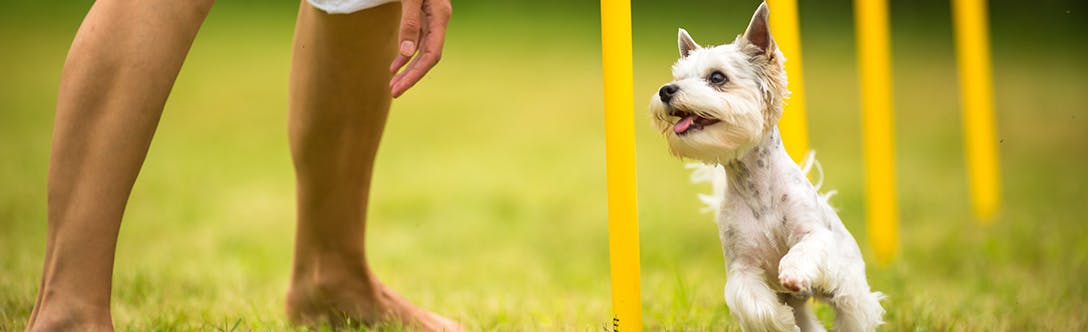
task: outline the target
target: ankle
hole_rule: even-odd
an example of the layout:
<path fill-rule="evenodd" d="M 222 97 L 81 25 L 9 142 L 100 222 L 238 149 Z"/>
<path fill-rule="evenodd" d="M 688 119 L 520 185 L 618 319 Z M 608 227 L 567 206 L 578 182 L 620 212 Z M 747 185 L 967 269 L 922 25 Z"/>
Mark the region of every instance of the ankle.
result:
<path fill-rule="evenodd" d="M 296 254 L 292 275 L 292 284 L 304 284 L 314 286 L 323 286 L 332 285 L 340 288 L 344 283 L 353 284 L 365 284 L 369 285 L 374 278 L 361 254 L 346 253 L 336 252 L 338 253 Z"/>

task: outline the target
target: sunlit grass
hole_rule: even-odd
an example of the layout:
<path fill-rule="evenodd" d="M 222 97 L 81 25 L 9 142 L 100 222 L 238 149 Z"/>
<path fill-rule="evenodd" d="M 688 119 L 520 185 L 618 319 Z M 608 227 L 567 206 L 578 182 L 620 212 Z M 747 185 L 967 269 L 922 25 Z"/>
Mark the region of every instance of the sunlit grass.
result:
<path fill-rule="evenodd" d="M 472 330 L 602 330 L 610 322 L 599 55 L 594 24 L 559 24 L 540 17 L 551 29 L 542 31 L 522 22 L 500 31 L 478 21 L 454 22 L 443 62 L 427 80 L 395 104 L 379 155 L 367 240 L 371 263 L 382 280 L 422 306 L 458 319 Z M 990 228 L 974 223 L 968 209 L 951 50 L 912 40 L 897 44 L 896 79 L 898 167 L 903 235 L 900 259 L 888 267 L 869 267 L 872 287 L 888 294 L 889 330 L 1082 330 L 1088 292 L 1078 276 L 1088 274 L 1083 213 L 1075 212 L 1087 196 L 1082 172 L 1088 141 L 1085 123 L 1085 63 L 1061 58 L 1027 62 L 1017 55 L 994 55 L 1006 203 L 1001 217 Z M 286 88 L 292 12 L 254 14 L 214 10 L 181 73 L 125 215 L 115 269 L 113 314 L 120 330 L 288 330 L 282 311 L 293 242 L 293 179 L 286 138 Z M 721 298 L 725 271 L 712 217 L 700 214 L 695 192 L 707 189 L 688 183 L 684 162 L 668 156 L 663 143 L 645 120 L 641 106 L 667 77 L 674 54 L 674 27 L 655 22 L 652 29 L 636 27 L 636 89 L 644 321 L 653 330 L 737 330 Z M 4 30 L 24 32 L 4 40 L 10 47 L 0 63 L 0 212 L 0 331 L 21 330 L 33 303 L 44 249 L 45 174 L 57 77 L 78 16 L 66 17 L 62 25 L 22 21 L 0 23 Z M 805 49 L 812 141 L 826 172 L 825 187 L 840 191 L 833 203 L 865 248 L 856 74 L 849 42 L 834 41 Z M 732 36 L 696 26 L 689 29 L 701 40 L 724 42 Z M 832 313 L 821 307 L 820 316 L 828 321 Z"/>

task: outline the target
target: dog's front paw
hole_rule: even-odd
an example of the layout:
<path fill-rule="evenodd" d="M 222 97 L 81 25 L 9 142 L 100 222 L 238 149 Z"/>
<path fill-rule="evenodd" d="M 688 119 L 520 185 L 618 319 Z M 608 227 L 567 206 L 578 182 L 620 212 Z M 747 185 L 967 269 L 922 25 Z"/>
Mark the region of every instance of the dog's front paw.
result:
<path fill-rule="evenodd" d="M 788 273 L 780 273 L 779 278 L 780 284 L 785 288 L 793 292 L 805 295 L 811 294 L 811 287 L 810 283 L 807 279 Z"/>

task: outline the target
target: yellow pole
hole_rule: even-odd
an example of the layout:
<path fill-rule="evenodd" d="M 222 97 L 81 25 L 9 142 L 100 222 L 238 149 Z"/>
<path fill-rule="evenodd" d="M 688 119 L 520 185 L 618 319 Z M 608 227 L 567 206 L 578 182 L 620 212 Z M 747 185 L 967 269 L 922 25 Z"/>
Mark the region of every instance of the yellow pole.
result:
<path fill-rule="evenodd" d="M 610 268 L 613 306 L 613 331 L 642 331 L 640 294 L 639 239 L 637 216 L 634 132 L 633 76 L 631 12 L 629 0 L 601 0 L 602 48 L 603 63 L 607 180 Z"/>
<path fill-rule="evenodd" d="M 986 4 L 984 0 L 953 0 L 953 6 L 962 108 L 967 168 L 973 209 L 978 220 L 988 224 L 992 221 L 999 204 L 1000 187 L 992 93 L 991 63 L 989 50 L 988 27 Z"/>
<path fill-rule="evenodd" d="M 886 264 L 892 260 L 898 247 L 898 217 L 895 185 L 894 158 L 894 142 L 892 100 L 892 78 L 890 62 L 890 37 L 887 0 L 854 0 L 855 9 L 862 113 L 862 126 L 866 181 L 867 226 L 870 244 L 875 251 L 879 263 Z"/>
<path fill-rule="evenodd" d="M 784 106 L 783 116 L 779 123 L 779 128 L 781 132 L 786 150 L 796 163 L 801 161 L 809 149 L 802 68 L 801 44 L 799 28 L 799 21 L 796 0 L 767 0 L 771 12 L 770 19 L 771 30 L 776 43 L 786 59 L 785 66 L 789 80 L 790 97 Z"/>

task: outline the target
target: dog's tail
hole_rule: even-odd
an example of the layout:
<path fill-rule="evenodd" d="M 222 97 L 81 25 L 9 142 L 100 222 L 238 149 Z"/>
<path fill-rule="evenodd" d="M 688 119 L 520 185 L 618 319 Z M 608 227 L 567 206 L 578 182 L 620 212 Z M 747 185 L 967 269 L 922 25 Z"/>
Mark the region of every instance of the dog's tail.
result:
<path fill-rule="evenodd" d="M 723 198 L 728 185 L 727 179 L 724 168 L 718 164 L 691 163 L 686 165 L 686 169 L 693 169 L 690 179 L 692 183 L 710 183 L 712 190 L 710 194 L 698 193 L 697 197 L 705 206 L 699 210 L 703 213 L 713 212 L 716 221 L 721 211 Z M 817 192 L 822 187 L 824 174 L 820 162 L 815 159 L 815 150 L 809 150 L 805 157 L 798 166 L 800 167 L 802 172 L 810 178 L 814 180 L 813 184 Z M 826 202 L 837 192 L 833 190 L 818 195 Z M 814 169 L 816 173 L 812 173 Z"/>

